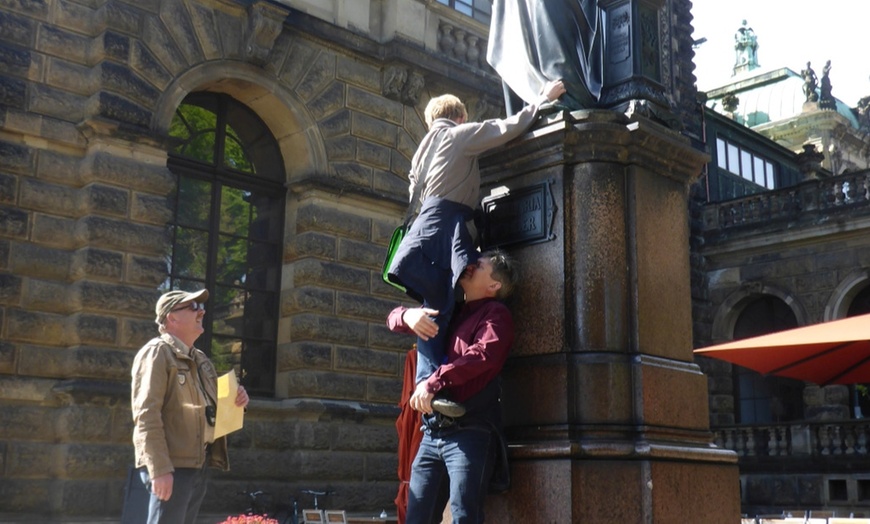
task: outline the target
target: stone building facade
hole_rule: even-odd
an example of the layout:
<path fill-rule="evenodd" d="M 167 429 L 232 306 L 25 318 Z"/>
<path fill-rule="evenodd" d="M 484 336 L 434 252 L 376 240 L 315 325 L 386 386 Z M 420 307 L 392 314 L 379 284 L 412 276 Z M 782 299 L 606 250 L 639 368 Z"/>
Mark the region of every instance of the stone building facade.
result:
<path fill-rule="evenodd" d="M 748 67 L 726 85 L 706 92 L 705 131 L 712 159 L 695 196 L 704 203 L 694 208 L 693 266 L 694 336 L 697 347 L 868 313 L 870 246 L 867 239 L 869 136 L 861 120 L 862 108 L 849 108 L 836 98 L 828 107 L 809 98 L 800 75 L 786 68 L 760 69 Z M 740 457 L 742 508 L 748 515 L 812 511 L 817 515 L 870 515 L 870 483 L 866 469 L 870 425 L 866 421 L 868 398 L 863 385 L 820 385 L 758 374 L 722 361 L 701 357 L 697 360 L 708 376 L 711 424 L 718 444 L 736 451 Z"/>
<path fill-rule="evenodd" d="M 485 63 L 487 25 L 434 0 L 36 0 L 8 2 L 0 11 L 0 514 L 39 514 L 58 521 L 74 516 L 119 516 L 132 455 L 128 376 L 135 351 L 154 334 L 153 303 L 167 287 L 210 287 L 213 293 L 205 345 L 255 393 L 242 431 L 231 436 L 231 472 L 214 477 L 203 511 L 216 514 L 240 511 L 247 503 L 238 491 L 260 489 L 285 502 L 309 489 L 331 492 L 321 503 L 358 512 L 390 509 L 397 485 L 395 420 L 405 354 L 413 340 L 387 332 L 384 315 L 404 298 L 379 280 L 380 265 L 391 232 L 405 210 L 409 161 L 425 130 L 422 112 L 430 96 L 452 91 L 466 101 L 472 120 L 501 115 L 502 86 Z M 660 14 L 668 54 L 666 80 L 685 134 L 699 141 L 700 118 L 694 94 L 689 0 L 667 0 Z M 197 144 L 194 131 L 216 137 L 215 158 L 184 148 Z"/>
<path fill-rule="evenodd" d="M 704 245 L 694 255 L 703 258 L 707 285 L 701 297 L 695 300 L 694 327 L 697 347 L 867 313 L 867 297 L 870 292 L 870 247 L 866 226 L 870 200 L 865 191 L 842 190 L 867 178 L 867 171 L 827 179 L 807 181 L 785 189 L 705 206 L 703 219 Z M 761 375 L 715 359 L 697 359 L 708 378 L 711 422 L 717 444 L 736 451 L 740 457 L 743 512 L 753 515 L 805 510 L 845 516 L 852 514 L 867 516 L 870 499 L 866 463 L 870 425 L 865 421 L 867 398 L 856 386 L 818 384 Z"/>
<path fill-rule="evenodd" d="M 275 317 L 268 376 L 248 411 L 245 429 L 231 437 L 231 473 L 216 477 L 205 507 L 214 512 L 244 509 L 243 489 L 263 489 L 282 501 L 309 489 L 335 492 L 323 501 L 332 507 L 378 510 L 390 507 L 396 489 L 395 420 L 405 352 L 413 340 L 387 332 L 384 315 L 403 298 L 377 278 L 385 246 L 406 205 L 406 175 L 416 144 L 425 133 L 422 110 L 431 93 L 454 92 L 468 101 L 474 118 L 497 115 L 502 94 L 496 78 L 481 66 L 485 26 L 433 1 L 285 2 L 205 1 L 45 1 L 11 3 L 0 9 L 2 112 L 0 134 L 0 262 L 2 337 L 0 353 L 0 512 L 58 515 L 120 514 L 127 468 L 132 462 L 129 374 L 135 350 L 156 333 L 152 309 L 172 270 L 173 240 L 180 230 L 174 218 L 179 172 L 167 159 L 177 141 L 170 129 L 176 110 L 193 92 L 225 95 L 254 113 L 279 149 L 284 178 L 275 190 L 285 214 L 279 218 L 281 252 L 277 260 L 264 262 L 281 292 L 267 313 Z M 183 282 L 198 287 L 210 282 L 196 279 Z M 446 42 L 448 27 L 459 37 Z"/>

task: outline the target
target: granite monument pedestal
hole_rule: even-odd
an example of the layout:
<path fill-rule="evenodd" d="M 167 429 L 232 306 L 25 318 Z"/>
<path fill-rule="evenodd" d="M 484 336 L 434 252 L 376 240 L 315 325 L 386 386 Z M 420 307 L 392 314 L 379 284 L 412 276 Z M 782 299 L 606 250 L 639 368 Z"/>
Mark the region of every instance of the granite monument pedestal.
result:
<path fill-rule="evenodd" d="M 735 524 L 741 515 L 736 454 L 714 446 L 709 428 L 706 379 L 693 362 L 687 203 L 687 187 L 700 173 L 706 158 L 678 133 L 643 117 L 603 110 L 555 114 L 525 136 L 482 159 L 487 218 L 484 242 L 503 246 L 520 261 L 521 283 L 511 303 L 518 335 L 504 373 L 504 404 L 512 467 L 512 487 L 506 494 L 489 497 L 487 521 L 503 523 L 581 523 L 586 524 L 697 522 L 707 524 Z"/>

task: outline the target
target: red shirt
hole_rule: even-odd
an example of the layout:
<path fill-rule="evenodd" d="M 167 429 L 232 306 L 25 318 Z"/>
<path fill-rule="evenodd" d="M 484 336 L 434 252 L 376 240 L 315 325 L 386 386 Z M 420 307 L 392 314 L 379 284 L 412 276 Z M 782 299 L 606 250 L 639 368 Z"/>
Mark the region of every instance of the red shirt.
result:
<path fill-rule="evenodd" d="M 450 322 L 447 346 L 447 363 L 440 366 L 427 381 L 427 391 L 434 394 L 444 388 L 448 393 L 449 398 L 458 402 L 464 402 L 479 392 L 499 374 L 508 356 L 514 337 L 514 326 L 511 315 L 507 307 L 496 299 L 488 298 L 466 303 L 459 308 Z M 402 315 L 407 308 L 397 307 L 388 315 L 387 325 L 391 331 L 414 334 L 403 322 Z"/>

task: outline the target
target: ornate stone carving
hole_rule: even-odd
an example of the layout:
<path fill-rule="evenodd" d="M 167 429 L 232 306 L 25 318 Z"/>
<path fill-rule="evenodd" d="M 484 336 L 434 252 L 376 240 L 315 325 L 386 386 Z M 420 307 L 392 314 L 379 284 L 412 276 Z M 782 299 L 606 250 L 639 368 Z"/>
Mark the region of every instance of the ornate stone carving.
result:
<path fill-rule="evenodd" d="M 419 102 L 420 96 L 425 85 L 425 81 L 423 75 L 417 72 L 412 72 L 409 73 L 407 82 L 402 90 L 401 97 L 402 102 L 408 105 L 415 105 Z"/>
<path fill-rule="evenodd" d="M 665 2 L 654 2 L 650 0 L 600 0 L 598 4 L 606 19 L 604 53 L 604 82 L 598 106 L 624 111 L 632 99 L 647 100 L 670 112 L 673 97 L 665 91 L 665 85 L 673 87 L 671 82 L 663 83 L 663 59 L 673 60 L 670 50 L 670 31 L 662 32 L 662 24 L 672 24 L 663 10 Z M 670 63 L 666 71 L 672 72 Z"/>
<path fill-rule="evenodd" d="M 245 54 L 250 61 L 258 65 L 263 65 L 267 62 L 268 56 L 277 37 L 281 32 L 284 19 L 288 16 L 288 11 L 266 1 L 259 1 L 250 5 L 248 9 L 249 16 L 245 46 Z"/>
<path fill-rule="evenodd" d="M 672 30 L 670 21 L 672 14 L 670 2 L 666 2 L 658 19 L 661 49 L 660 68 L 661 68 L 660 81 L 665 88 L 666 93 L 673 93 L 672 65 L 673 61 L 672 54 Z"/>
<path fill-rule="evenodd" d="M 395 66 L 389 66 L 384 70 L 382 86 L 382 94 L 389 98 L 397 100 L 401 94 L 408 77 L 408 72 L 406 68 Z"/>
<path fill-rule="evenodd" d="M 645 74 L 658 81 L 661 77 L 660 64 L 661 55 L 659 35 L 658 12 L 651 10 L 640 10 L 640 21 L 642 42 L 640 55 L 642 64 L 641 65 L 642 70 Z"/>
<path fill-rule="evenodd" d="M 740 100 L 736 95 L 732 93 L 727 93 L 721 100 L 723 109 L 729 113 L 733 113 L 738 109 Z"/>
<path fill-rule="evenodd" d="M 814 144 L 808 143 L 803 145 L 803 152 L 796 155 L 798 166 L 805 180 L 815 179 L 819 178 L 819 174 L 822 170 L 822 162 L 826 156 L 823 153 L 819 152 Z"/>
<path fill-rule="evenodd" d="M 419 102 L 420 96 L 425 85 L 425 80 L 422 74 L 404 67 L 396 65 L 386 67 L 383 73 L 382 88 L 382 94 L 386 97 L 413 106 Z"/>

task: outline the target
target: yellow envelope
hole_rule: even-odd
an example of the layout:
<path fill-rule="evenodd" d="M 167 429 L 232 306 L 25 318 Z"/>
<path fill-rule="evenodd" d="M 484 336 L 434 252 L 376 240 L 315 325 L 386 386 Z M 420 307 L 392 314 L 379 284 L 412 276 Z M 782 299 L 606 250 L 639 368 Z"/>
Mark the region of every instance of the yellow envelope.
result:
<path fill-rule="evenodd" d="M 217 378 L 217 394 L 218 394 L 214 432 L 215 439 L 242 428 L 244 416 L 244 408 L 235 405 L 235 401 L 239 386 L 234 370 Z"/>

